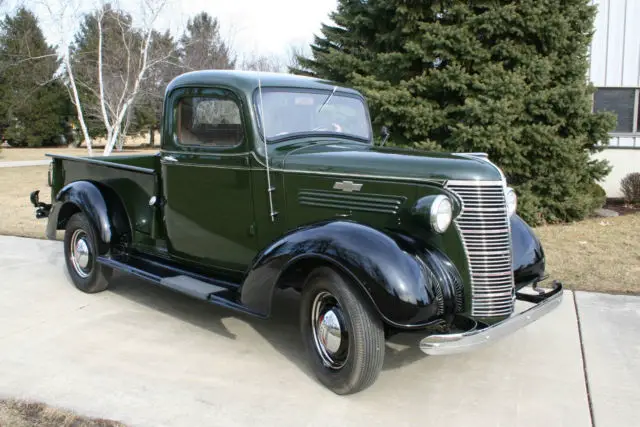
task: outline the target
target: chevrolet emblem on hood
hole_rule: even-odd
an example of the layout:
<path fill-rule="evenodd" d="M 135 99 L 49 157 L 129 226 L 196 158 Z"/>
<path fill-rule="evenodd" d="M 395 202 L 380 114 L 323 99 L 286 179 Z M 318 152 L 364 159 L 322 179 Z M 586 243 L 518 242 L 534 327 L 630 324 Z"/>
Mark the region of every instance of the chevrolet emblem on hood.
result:
<path fill-rule="evenodd" d="M 349 192 L 360 191 L 363 185 L 364 184 L 355 183 L 351 181 L 343 181 L 339 182 L 335 182 L 333 189 L 345 191 L 343 192 Z"/>

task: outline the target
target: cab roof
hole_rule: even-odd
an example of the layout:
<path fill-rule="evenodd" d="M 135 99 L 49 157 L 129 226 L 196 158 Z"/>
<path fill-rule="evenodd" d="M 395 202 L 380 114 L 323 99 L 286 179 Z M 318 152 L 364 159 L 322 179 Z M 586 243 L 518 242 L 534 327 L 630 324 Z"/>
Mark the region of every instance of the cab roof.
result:
<path fill-rule="evenodd" d="M 224 86 L 236 88 L 247 92 L 250 96 L 259 85 L 259 80 L 262 87 L 272 87 L 301 88 L 321 90 L 332 90 L 335 86 L 339 87 L 340 92 L 350 93 L 359 95 L 359 92 L 349 88 L 344 87 L 330 81 L 310 77 L 281 73 L 229 70 L 202 70 L 183 74 L 173 79 L 167 87 L 166 94 L 179 87 L 191 87 Z"/>

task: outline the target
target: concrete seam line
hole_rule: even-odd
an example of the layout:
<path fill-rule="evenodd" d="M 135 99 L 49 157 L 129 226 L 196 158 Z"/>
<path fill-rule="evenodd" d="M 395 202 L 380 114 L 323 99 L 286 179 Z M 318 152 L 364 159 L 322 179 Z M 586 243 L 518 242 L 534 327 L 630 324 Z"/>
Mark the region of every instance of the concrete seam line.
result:
<path fill-rule="evenodd" d="M 587 364 L 586 360 L 583 340 L 582 329 L 577 301 L 576 291 L 574 289 L 573 294 L 573 299 L 576 316 L 578 330 L 582 361 L 583 372 L 586 389 L 591 424 L 592 427 L 595 427 L 595 420 L 594 416 L 593 405 L 587 371 Z"/>

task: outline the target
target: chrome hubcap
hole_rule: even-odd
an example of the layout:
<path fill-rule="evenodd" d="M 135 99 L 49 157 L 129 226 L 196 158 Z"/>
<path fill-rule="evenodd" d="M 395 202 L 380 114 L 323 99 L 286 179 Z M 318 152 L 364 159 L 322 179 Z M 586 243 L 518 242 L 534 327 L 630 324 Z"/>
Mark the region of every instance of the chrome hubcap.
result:
<path fill-rule="evenodd" d="M 80 276 L 84 278 L 88 277 L 91 272 L 91 260 L 92 256 L 87 235 L 83 230 L 79 229 L 74 231 L 70 244 L 71 254 L 70 258 L 75 271 Z"/>
<path fill-rule="evenodd" d="M 335 297 L 327 292 L 320 292 L 313 301 L 311 315 L 311 321 L 315 345 L 324 365 L 333 369 L 339 369 L 343 367 L 346 362 L 348 354 L 348 333 L 344 326 L 344 320 L 341 309 Z"/>
<path fill-rule="evenodd" d="M 318 335 L 320 342 L 329 354 L 335 354 L 339 350 L 342 338 L 342 334 L 340 325 L 337 316 L 333 310 L 328 310 L 319 320 Z"/>

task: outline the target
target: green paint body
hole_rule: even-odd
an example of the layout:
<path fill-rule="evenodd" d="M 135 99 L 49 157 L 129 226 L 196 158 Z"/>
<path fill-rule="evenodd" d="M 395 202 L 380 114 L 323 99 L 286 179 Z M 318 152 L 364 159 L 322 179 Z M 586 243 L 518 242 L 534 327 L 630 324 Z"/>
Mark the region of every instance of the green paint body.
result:
<path fill-rule="evenodd" d="M 263 87 L 306 88 L 330 92 L 335 86 L 329 82 L 284 75 L 215 71 L 184 74 L 172 82 L 166 91 L 161 150 L 158 154 L 115 157 L 91 157 L 99 162 L 73 160 L 54 156 L 52 198 L 65 185 L 78 180 L 97 182 L 113 188 L 125 206 L 133 229 L 132 242 L 134 249 L 179 262 L 183 265 L 241 280 L 259 252 L 283 235 L 305 225 L 333 219 L 349 219 L 385 231 L 400 231 L 419 238 L 442 250 L 453 262 L 463 278 L 468 296 L 470 284 L 469 270 L 461 238 L 452 225 L 443 235 L 432 232 L 427 219 L 412 212 L 413 206 L 420 197 L 446 193 L 442 185 L 448 180 L 500 181 L 501 176 L 497 168 L 486 162 L 468 156 L 377 147 L 371 142 L 359 142 L 345 138 L 310 136 L 269 144 L 266 154 L 255 105 L 259 76 Z M 241 109 L 245 137 L 239 145 L 231 148 L 180 145 L 176 137 L 174 107 L 180 96 L 223 92 L 237 101 Z M 334 189 L 335 183 L 344 181 L 362 184 L 360 191 L 348 192 Z M 271 194 L 275 216 L 271 215 L 266 164 L 270 165 Z M 145 169 L 148 173 L 120 169 L 108 166 L 127 165 Z M 162 202 L 150 207 L 149 200 L 156 195 Z M 361 96 L 353 90 L 339 87 L 338 91 Z M 469 308 L 470 298 L 466 298 L 466 312 Z"/>

